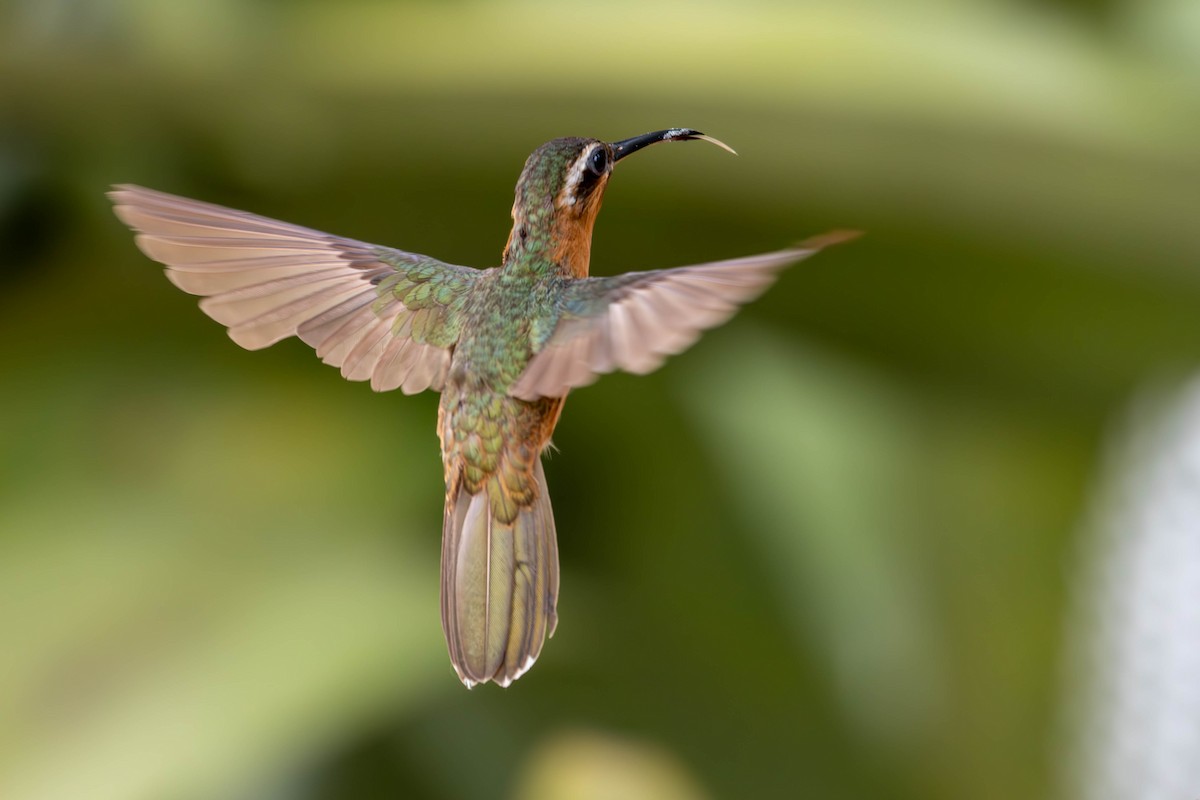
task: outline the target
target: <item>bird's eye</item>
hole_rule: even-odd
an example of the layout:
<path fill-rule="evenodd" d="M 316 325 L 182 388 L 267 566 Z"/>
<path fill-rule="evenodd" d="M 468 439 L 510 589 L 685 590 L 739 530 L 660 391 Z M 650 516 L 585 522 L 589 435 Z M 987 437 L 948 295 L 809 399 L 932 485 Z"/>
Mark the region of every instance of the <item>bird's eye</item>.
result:
<path fill-rule="evenodd" d="M 608 163 L 608 155 L 606 147 L 600 146 L 595 149 L 588 158 L 587 165 L 588 170 L 597 176 L 601 176 L 605 173 Z"/>

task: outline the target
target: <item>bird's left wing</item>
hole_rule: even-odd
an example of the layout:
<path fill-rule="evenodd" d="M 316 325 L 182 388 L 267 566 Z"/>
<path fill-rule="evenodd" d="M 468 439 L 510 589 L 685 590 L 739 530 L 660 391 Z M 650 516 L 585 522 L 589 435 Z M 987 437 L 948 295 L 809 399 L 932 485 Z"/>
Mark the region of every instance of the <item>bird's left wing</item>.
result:
<path fill-rule="evenodd" d="M 671 269 L 578 280 L 567 284 L 559 307 L 560 317 L 543 341 L 533 341 L 534 357 L 508 393 L 524 400 L 565 395 L 570 388 L 591 384 L 599 375 L 619 369 L 642 375 L 656 369 L 668 356 L 687 349 L 703 331 L 727 321 L 740 305 L 762 294 L 783 267 L 812 255 L 826 246 L 856 237 L 858 232 L 835 231 L 807 240 L 794 248 L 747 257 Z"/>
<path fill-rule="evenodd" d="M 351 380 L 369 380 L 377 392 L 400 388 L 406 394 L 442 387 L 453 347 L 461 331 L 461 311 L 481 271 L 444 263 L 429 257 L 352 240 L 276 220 L 131 185 L 119 185 L 109 193 L 118 217 L 138 233 L 137 244 L 149 257 L 167 266 L 166 276 L 185 292 L 206 297 L 199 305 L 206 314 L 228 327 L 230 338 L 247 349 L 260 349 L 294 334 L 314 348 L 325 363 L 340 367 L 343 376 Z"/>

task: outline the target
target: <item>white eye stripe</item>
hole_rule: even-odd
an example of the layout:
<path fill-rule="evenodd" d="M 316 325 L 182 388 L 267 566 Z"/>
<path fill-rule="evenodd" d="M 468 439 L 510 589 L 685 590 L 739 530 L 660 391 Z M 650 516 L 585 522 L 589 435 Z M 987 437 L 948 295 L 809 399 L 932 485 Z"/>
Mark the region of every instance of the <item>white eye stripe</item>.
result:
<path fill-rule="evenodd" d="M 580 183 L 587 169 L 588 161 L 597 148 L 604 148 L 604 143 L 596 142 L 582 151 L 580 155 L 572 165 L 568 174 L 567 179 L 557 199 L 557 205 L 562 206 L 570 206 L 575 204 L 577 198 L 576 193 Z"/>

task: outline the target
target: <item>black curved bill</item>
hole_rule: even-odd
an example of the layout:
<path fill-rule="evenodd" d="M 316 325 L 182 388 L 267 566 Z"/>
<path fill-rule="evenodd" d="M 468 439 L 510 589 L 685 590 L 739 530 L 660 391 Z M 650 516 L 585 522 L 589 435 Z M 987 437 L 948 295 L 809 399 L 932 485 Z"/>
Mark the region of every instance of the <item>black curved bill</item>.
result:
<path fill-rule="evenodd" d="M 628 155 L 645 147 L 659 142 L 672 141 L 704 140 L 714 144 L 736 155 L 736 151 L 719 140 L 695 130 L 680 128 L 673 128 L 649 133 L 612 143 L 614 163 Z"/>

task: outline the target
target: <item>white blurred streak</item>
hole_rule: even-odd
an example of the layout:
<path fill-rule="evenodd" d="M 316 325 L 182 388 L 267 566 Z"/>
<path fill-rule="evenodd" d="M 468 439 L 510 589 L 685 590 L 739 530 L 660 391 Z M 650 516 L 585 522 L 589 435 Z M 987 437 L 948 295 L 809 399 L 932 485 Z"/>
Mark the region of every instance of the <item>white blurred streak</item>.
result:
<path fill-rule="evenodd" d="M 1068 724 L 1070 758 L 1064 761 L 1066 796 L 1083 800 L 1197 800 L 1200 796 L 1200 376 L 1178 390 L 1149 394 L 1136 404 L 1127 426 L 1111 447 L 1094 505 L 1088 536 L 1083 539 L 1071 629 L 1072 649 L 1066 687 L 1070 705 Z"/>

